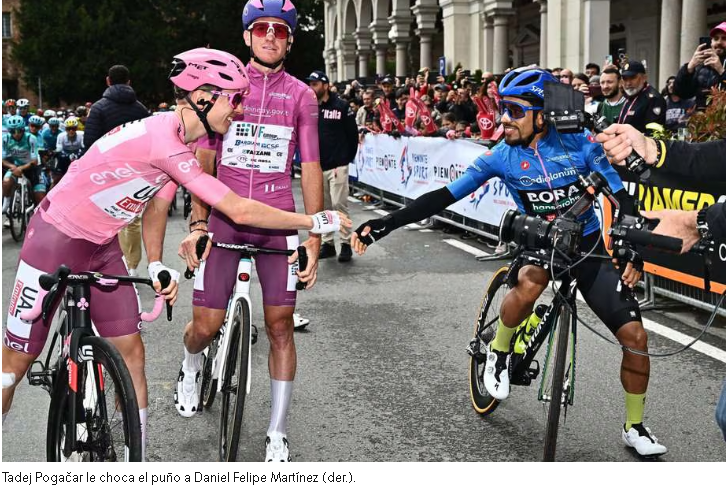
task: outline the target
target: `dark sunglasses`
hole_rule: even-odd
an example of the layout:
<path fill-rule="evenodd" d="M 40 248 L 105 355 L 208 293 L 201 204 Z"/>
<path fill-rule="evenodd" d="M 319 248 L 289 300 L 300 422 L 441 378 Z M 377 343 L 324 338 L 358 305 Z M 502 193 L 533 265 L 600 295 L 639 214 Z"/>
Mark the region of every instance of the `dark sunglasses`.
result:
<path fill-rule="evenodd" d="M 515 102 L 511 101 L 501 100 L 499 103 L 499 110 L 501 115 L 507 114 L 510 119 L 520 119 L 524 117 L 528 111 L 540 110 L 544 108 L 537 106 L 525 106 Z"/>
<path fill-rule="evenodd" d="M 254 36 L 261 38 L 267 37 L 268 33 L 272 32 L 275 38 L 280 40 L 287 39 L 290 34 L 290 29 L 288 25 L 283 23 L 263 21 L 252 23 L 248 29 Z"/>
<path fill-rule="evenodd" d="M 14 134 L 17 133 L 24 133 L 25 131 L 25 129 L 24 128 L 21 128 L 17 129 L 13 129 L 9 130 L 9 132 Z"/>

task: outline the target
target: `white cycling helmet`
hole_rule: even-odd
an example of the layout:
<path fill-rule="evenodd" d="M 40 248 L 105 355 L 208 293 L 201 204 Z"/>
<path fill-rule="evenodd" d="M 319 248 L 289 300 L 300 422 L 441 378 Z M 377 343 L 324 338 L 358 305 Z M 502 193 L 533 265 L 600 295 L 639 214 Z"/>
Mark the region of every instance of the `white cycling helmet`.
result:
<path fill-rule="evenodd" d="M 24 98 L 17 100 L 17 107 L 20 108 L 29 107 L 30 105 L 30 103 L 28 99 Z"/>
<path fill-rule="evenodd" d="M 49 109 L 45 111 L 44 110 L 43 117 L 47 119 L 51 118 L 56 117 L 56 112 L 53 110 Z"/>

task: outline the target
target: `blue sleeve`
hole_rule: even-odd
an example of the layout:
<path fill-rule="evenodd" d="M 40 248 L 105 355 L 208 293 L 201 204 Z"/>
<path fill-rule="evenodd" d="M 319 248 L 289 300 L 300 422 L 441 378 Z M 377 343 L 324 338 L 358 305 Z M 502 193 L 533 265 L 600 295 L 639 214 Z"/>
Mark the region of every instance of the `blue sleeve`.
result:
<path fill-rule="evenodd" d="M 584 143 L 582 149 L 585 162 L 590 171 L 596 171 L 600 173 L 606 178 L 611 189 L 615 193 L 624 188 L 622 181 L 618 174 L 613 168 L 607 158 L 602 146 L 594 141 L 591 132 L 584 131 Z"/>
<path fill-rule="evenodd" d="M 457 201 L 476 191 L 480 186 L 495 175 L 493 171 L 493 162 L 496 158 L 494 153 L 489 150 L 486 153 L 478 157 L 466 170 L 464 174 L 457 179 L 446 186 Z"/>

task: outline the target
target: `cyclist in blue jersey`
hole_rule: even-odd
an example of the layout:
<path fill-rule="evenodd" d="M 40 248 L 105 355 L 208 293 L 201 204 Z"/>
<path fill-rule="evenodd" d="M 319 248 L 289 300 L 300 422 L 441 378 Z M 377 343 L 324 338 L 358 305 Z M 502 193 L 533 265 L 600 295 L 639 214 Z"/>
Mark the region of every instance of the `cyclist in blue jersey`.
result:
<path fill-rule="evenodd" d="M 22 98 L 17 101 L 17 107 L 18 113 L 24 120 L 25 125 L 27 127 L 29 120 L 32 115 L 29 111 L 30 107 L 30 103 L 28 99 Z"/>
<path fill-rule="evenodd" d="M 23 119 L 19 114 L 7 119 L 8 133 L 3 135 L 2 146 L 2 166 L 5 172 L 2 185 L 3 195 L 3 214 L 7 211 L 14 187 L 18 177 L 25 174 L 32 186 L 36 205 L 43 199 L 47 190 L 47 185 L 38 172 L 37 159 L 37 141 L 35 136 L 26 131 Z"/>
<path fill-rule="evenodd" d="M 28 133 L 36 137 L 36 139 L 40 140 L 40 133 L 42 128 L 45 123 L 44 117 L 33 115 L 28 119 L 28 124 L 26 129 Z"/>
<path fill-rule="evenodd" d="M 58 117 L 50 117 L 47 122 L 48 127 L 42 130 L 39 144 L 42 149 L 54 151 L 56 150 L 58 137 L 61 133 L 60 127 L 62 122 Z"/>
<path fill-rule="evenodd" d="M 504 181 L 520 211 L 551 221 L 568 210 L 585 193 L 576 178 L 596 170 L 604 175 L 621 203 L 631 203 L 616 172 L 611 168 L 602 148 L 588 131 L 575 134 L 560 134 L 547 124 L 543 115 L 544 81 L 558 82 L 556 78 L 542 69 L 525 67 L 508 72 L 500 84 L 500 109 L 505 139 L 476 159 L 461 177 L 445 187 L 422 195 L 407 207 L 380 219 L 373 220 L 361 225 L 352 238 L 352 246 L 361 255 L 367 246 L 401 226 L 430 217 L 475 191 L 489 179 L 497 177 Z M 585 260 L 572 269 L 579 289 L 589 306 L 614 334 L 623 346 L 642 351 L 647 351 L 647 336 L 642 323 L 638 304 L 631 290 L 642 274 L 631 262 L 621 272 L 600 260 Z M 487 390 L 495 399 L 504 400 L 509 394 L 510 341 L 517 328 L 528 319 L 538 298 L 548 285 L 551 277 L 543 262 L 521 259 L 516 283 L 502 302 L 497 334 L 487 349 L 484 382 Z M 649 376 L 649 358 L 624 350 L 621 368 L 621 380 L 625 391 L 626 421 L 621 432 L 623 442 L 644 457 L 665 454 L 666 449 L 643 424 L 644 405 Z M 578 218 L 584 223 L 581 250 L 605 254 L 598 218 L 592 207 Z M 617 291 L 618 282 L 623 282 L 624 288 Z"/>

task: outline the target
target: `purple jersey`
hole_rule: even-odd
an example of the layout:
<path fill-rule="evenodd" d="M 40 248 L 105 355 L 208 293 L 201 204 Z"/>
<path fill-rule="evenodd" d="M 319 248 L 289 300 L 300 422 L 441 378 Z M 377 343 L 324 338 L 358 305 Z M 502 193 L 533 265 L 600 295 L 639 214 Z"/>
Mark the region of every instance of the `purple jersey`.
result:
<path fill-rule="evenodd" d="M 198 141 L 198 147 L 215 150 L 217 162 L 217 177 L 239 195 L 257 200 L 277 208 L 294 211 L 290 172 L 296 148 L 300 149 L 302 162 L 319 162 L 318 123 L 318 103 L 315 94 L 307 85 L 283 71 L 266 75 L 249 64 L 247 68 L 252 89 L 244 104 L 244 114 L 236 118 L 225 135 L 212 140 L 203 138 Z"/>

